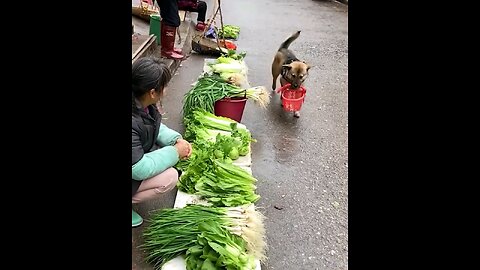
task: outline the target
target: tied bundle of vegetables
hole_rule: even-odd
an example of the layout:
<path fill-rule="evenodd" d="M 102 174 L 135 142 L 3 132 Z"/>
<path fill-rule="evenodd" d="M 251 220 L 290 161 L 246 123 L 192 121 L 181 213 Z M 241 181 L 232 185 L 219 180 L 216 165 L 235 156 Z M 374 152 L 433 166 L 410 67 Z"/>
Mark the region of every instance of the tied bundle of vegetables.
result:
<path fill-rule="evenodd" d="M 187 125 L 187 126 L 184 137 L 187 140 L 192 143 L 192 142 L 195 143 L 195 141 L 206 141 L 215 142 L 216 138 L 218 134 L 229 136 L 231 135 L 231 133 L 227 131 L 218 130 L 214 129 L 210 129 L 200 125 Z"/>
<path fill-rule="evenodd" d="M 215 74 L 206 74 L 197 80 L 195 85 L 185 94 L 183 102 L 183 116 L 186 117 L 196 108 L 203 109 L 211 113 L 214 113 L 214 106 L 215 102 L 224 98 L 246 98 L 254 101 L 259 106 L 264 109 L 266 108 L 270 101 L 270 94 L 264 86 L 258 86 L 245 89 L 229 83 L 219 75 Z M 215 65 L 215 70 L 218 70 L 219 66 L 217 65 L 230 65 L 220 63 Z M 231 69 L 225 69 L 221 72 L 228 72 L 239 73 L 235 71 L 228 71 Z"/>
<path fill-rule="evenodd" d="M 191 247 L 187 250 L 186 263 L 186 270 L 221 270 L 225 269 L 232 270 L 254 270 L 256 265 L 254 256 L 247 254 L 245 250 L 244 242 L 241 238 L 230 233 L 225 229 L 221 227 L 217 223 L 210 221 L 205 221 L 207 222 L 200 223 L 198 227 L 201 232 L 197 239 L 197 245 Z"/>
<path fill-rule="evenodd" d="M 183 102 L 183 116 L 187 117 L 191 114 L 193 110 L 198 108 L 203 109 L 209 112 L 214 113 L 214 106 L 215 102 L 225 97 L 229 96 L 230 93 L 234 93 L 237 91 L 241 92 L 241 88 L 235 86 L 226 82 L 221 81 L 217 78 L 218 76 L 205 75 L 199 79 L 195 85 L 185 94 Z"/>
<path fill-rule="evenodd" d="M 254 142 L 257 140 L 252 139 L 251 134 L 247 129 L 237 129 L 237 123 L 231 123 L 231 132 L 220 130 L 213 130 L 208 128 L 201 124 L 197 125 L 189 124 L 185 132 L 185 138 L 194 144 L 201 142 L 213 142 L 209 145 L 203 145 L 209 148 L 213 148 L 215 158 L 224 158 L 228 156 L 233 160 L 236 160 L 240 156 L 246 156 L 249 152 L 250 142 Z"/>
<path fill-rule="evenodd" d="M 179 180 L 177 185 L 180 190 L 192 194 L 199 195 L 209 203 L 215 206 L 238 206 L 253 203 L 259 200 L 260 196 L 255 193 L 257 179 L 238 166 L 221 162 L 213 159 L 212 164 L 208 164 L 208 168 L 200 174 L 196 173 L 189 173 L 190 168 Z"/>
<path fill-rule="evenodd" d="M 244 54 L 224 54 L 216 59 L 214 63 L 208 64 L 213 73 L 218 74 L 221 79 L 222 80 L 236 86 L 249 85 L 246 77 L 248 70 L 247 66 L 243 60 Z"/>
<path fill-rule="evenodd" d="M 245 63 L 243 59 L 239 60 L 237 60 L 231 57 L 225 56 L 219 56 L 221 57 L 217 58 L 215 62 L 209 64 L 209 66 L 212 70 L 214 72 L 220 74 L 225 72 L 230 73 L 239 73 L 245 75 L 247 75 L 248 71 L 247 65 Z"/>
<path fill-rule="evenodd" d="M 184 172 L 181 177 L 177 183 L 178 189 L 187 193 L 192 194 L 196 193 L 195 185 L 196 185 L 198 179 L 200 179 L 205 173 L 213 171 L 213 150 L 211 142 L 200 142 L 193 145 L 192 148 L 192 153 L 191 157 L 187 160 L 183 160 L 178 163 L 176 167 Z"/>
<path fill-rule="evenodd" d="M 248 143 L 246 146 L 242 145 L 241 138 L 237 137 L 227 136 L 218 134 L 213 145 L 215 158 L 225 161 L 225 163 L 231 163 L 236 160 L 241 156 L 245 156 L 249 152 Z"/>
<path fill-rule="evenodd" d="M 197 128 L 197 137 L 193 142 L 193 145 L 198 145 L 196 144 L 202 143 L 203 148 L 202 151 L 207 151 L 211 153 L 211 157 L 216 159 L 220 159 L 228 163 L 232 163 L 232 161 L 237 160 L 241 156 L 246 156 L 249 152 L 249 145 L 247 141 L 244 145 L 241 137 L 235 137 L 226 132 L 229 135 L 224 135 L 220 133 L 216 133 L 216 137 L 208 137 L 207 141 L 202 138 L 198 137 L 198 134 L 200 134 L 199 130 L 209 130 L 202 128 Z M 193 154 L 194 153 L 199 150 L 196 146 L 193 150 Z M 211 132 L 205 132 L 204 134 L 208 134 Z M 212 136 L 210 135 L 204 135 L 207 136 Z"/>
<path fill-rule="evenodd" d="M 238 38 L 240 31 L 240 27 L 238 26 L 227 24 L 223 26 L 223 30 L 222 28 L 218 29 L 218 34 L 220 38 L 227 38 L 234 39 L 238 39 Z"/>
<path fill-rule="evenodd" d="M 149 263 L 153 264 L 155 269 L 161 269 L 162 265 L 168 261 L 178 256 L 186 253 L 189 248 L 198 245 L 198 237 L 202 232 L 198 225 L 204 222 L 212 222 L 218 225 L 209 225 L 224 228 L 230 233 L 240 236 L 236 241 L 245 241 L 244 245 L 248 253 L 260 260 L 264 260 L 266 247 L 265 238 L 265 231 L 263 223 L 264 217 L 260 212 L 256 211 L 253 205 L 231 208 L 225 208 L 209 207 L 198 205 L 189 205 L 183 208 L 167 209 L 158 210 L 151 215 L 149 226 L 145 228 L 143 235 L 145 242 L 140 247 L 147 252 L 146 258 Z"/>
<path fill-rule="evenodd" d="M 193 112 L 187 117 L 183 119 L 188 129 L 192 125 L 197 126 L 201 126 L 205 127 L 209 129 L 213 129 L 231 132 L 232 130 L 232 124 L 235 124 L 237 129 L 245 131 L 250 133 L 244 124 L 239 123 L 236 121 L 227 117 L 217 116 L 212 113 L 207 111 L 203 109 L 198 108 L 191 111 Z"/>

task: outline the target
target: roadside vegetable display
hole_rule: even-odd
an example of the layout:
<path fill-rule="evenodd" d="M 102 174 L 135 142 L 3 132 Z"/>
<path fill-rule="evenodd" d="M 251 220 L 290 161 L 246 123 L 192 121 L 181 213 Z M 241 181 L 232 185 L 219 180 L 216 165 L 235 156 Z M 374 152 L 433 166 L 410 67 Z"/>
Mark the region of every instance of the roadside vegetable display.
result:
<path fill-rule="evenodd" d="M 174 208 L 157 210 L 152 214 L 148 227 L 143 231 L 144 242 L 141 248 L 147 253 L 147 260 L 155 269 L 170 270 L 176 269 L 197 270 L 260 270 L 260 261 L 266 259 L 266 239 L 263 214 L 258 211 L 254 204 L 261 198 L 256 192 L 256 184 L 259 180 L 251 174 L 251 144 L 256 142 L 246 125 L 227 117 L 215 115 L 215 102 L 222 99 L 239 97 L 251 100 L 261 108 L 266 108 L 270 100 L 270 95 L 264 86 L 251 87 L 247 80 L 248 69 L 244 61 L 245 53 L 239 54 L 231 51 L 215 59 L 205 62 L 204 71 L 185 95 L 183 101 L 183 122 L 185 126 L 184 138 L 193 144 L 192 154 L 189 159 L 180 161 L 175 167 L 183 172 L 177 184 L 178 190 Z"/>

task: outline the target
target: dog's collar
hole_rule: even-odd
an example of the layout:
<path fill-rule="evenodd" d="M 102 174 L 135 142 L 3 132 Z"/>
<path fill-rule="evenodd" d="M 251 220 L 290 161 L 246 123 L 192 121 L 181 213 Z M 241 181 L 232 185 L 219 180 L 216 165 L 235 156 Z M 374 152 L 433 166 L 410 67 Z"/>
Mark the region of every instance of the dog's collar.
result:
<path fill-rule="evenodd" d="M 282 78 L 286 81 L 291 84 L 292 83 L 294 83 L 286 76 L 287 74 L 287 68 L 283 67 L 282 66 L 282 70 L 281 72 Z M 297 60 L 295 59 L 287 59 L 289 60 L 285 61 L 284 65 L 287 65 L 295 61 L 298 61 L 298 58 Z"/>
<path fill-rule="evenodd" d="M 286 68 L 282 68 L 282 70 L 281 75 L 284 80 L 291 84 L 292 84 L 292 82 L 288 77 L 287 79 L 286 73 L 287 75 L 287 70 Z"/>
<path fill-rule="evenodd" d="M 289 83 L 291 84 L 293 82 L 287 78 L 286 75 L 287 71 L 286 73 L 286 68 L 282 67 L 281 76 L 282 74 L 283 79 L 284 79 Z M 290 63 L 297 61 L 301 61 L 295 57 L 291 57 L 293 58 L 288 58 L 284 63 L 283 65 L 287 65 L 292 64 Z"/>

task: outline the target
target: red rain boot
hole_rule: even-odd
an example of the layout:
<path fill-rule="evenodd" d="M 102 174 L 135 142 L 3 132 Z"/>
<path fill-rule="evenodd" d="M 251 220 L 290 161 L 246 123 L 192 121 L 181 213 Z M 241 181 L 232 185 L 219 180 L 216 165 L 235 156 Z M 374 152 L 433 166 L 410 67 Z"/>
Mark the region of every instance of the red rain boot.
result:
<path fill-rule="evenodd" d="M 185 56 L 181 54 L 174 51 L 174 45 L 176 33 L 176 27 L 165 25 L 162 21 L 161 26 L 161 56 L 164 57 L 176 60 L 182 60 Z"/>
<path fill-rule="evenodd" d="M 198 22 L 196 25 L 195 29 L 198 31 L 204 31 L 206 26 L 207 25 L 203 22 Z"/>

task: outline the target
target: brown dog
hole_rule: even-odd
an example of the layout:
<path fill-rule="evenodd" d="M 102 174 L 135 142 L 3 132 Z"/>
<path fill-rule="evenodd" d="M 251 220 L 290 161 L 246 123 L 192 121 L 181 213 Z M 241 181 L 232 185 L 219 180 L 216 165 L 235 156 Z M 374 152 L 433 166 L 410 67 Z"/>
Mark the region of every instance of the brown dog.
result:
<path fill-rule="evenodd" d="M 288 83 L 292 84 L 290 89 L 296 89 L 301 86 L 307 77 L 308 76 L 308 72 L 311 66 L 300 60 L 296 57 L 292 51 L 288 48 L 291 43 L 299 37 L 301 31 L 298 31 L 295 33 L 282 43 L 275 56 L 272 65 L 272 74 L 273 78 L 272 85 L 272 90 L 275 91 L 276 89 L 276 82 L 279 75 L 283 75 L 280 78 L 280 82 L 281 86 L 286 85 L 284 84 Z M 299 117 L 299 113 L 298 111 L 294 113 L 294 117 Z"/>

